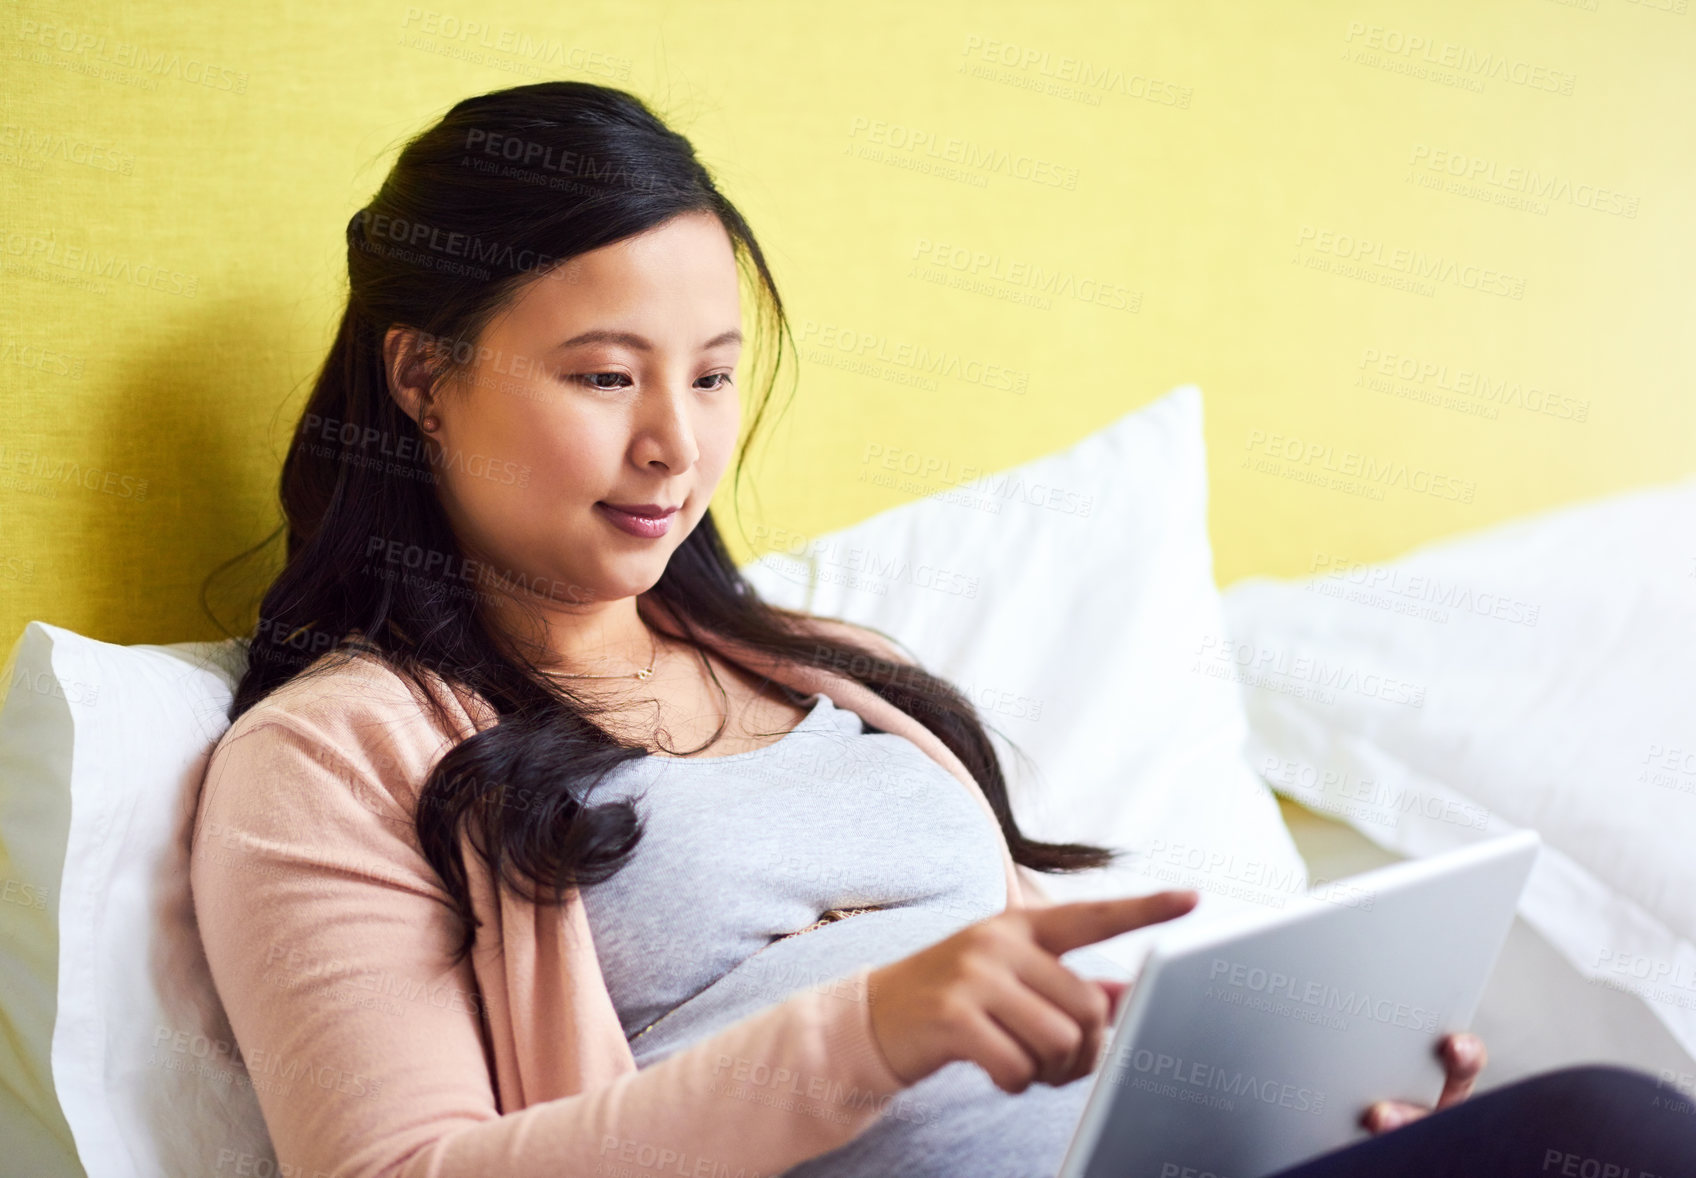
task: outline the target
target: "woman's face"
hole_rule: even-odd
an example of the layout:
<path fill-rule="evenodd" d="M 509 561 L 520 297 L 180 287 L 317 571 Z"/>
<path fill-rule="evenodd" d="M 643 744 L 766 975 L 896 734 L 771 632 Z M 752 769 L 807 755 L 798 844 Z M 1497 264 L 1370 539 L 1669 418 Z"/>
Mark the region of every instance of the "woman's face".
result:
<path fill-rule="evenodd" d="M 441 423 L 433 435 L 439 496 L 462 549 L 546 612 L 592 612 L 605 602 L 634 597 L 655 585 L 671 556 L 704 515 L 738 440 L 742 411 L 734 374 L 741 350 L 739 279 L 730 238 L 715 215 L 683 214 L 643 234 L 579 255 L 531 282 L 480 336 L 473 366 L 428 407 Z M 660 527 L 635 523 L 608 505 L 676 509 Z"/>

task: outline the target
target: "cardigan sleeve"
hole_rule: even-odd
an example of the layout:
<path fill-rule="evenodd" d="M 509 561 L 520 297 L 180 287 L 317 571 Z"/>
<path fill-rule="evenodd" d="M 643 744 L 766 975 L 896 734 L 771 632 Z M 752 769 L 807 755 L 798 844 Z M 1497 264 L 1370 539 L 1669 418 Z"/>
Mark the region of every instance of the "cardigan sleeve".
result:
<path fill-rule="evenodd" d="M 459 924 L 440 880 L 423 855 L 378 749 L 347 747 L 287 713 L 234 726 L 215 749 L 203 781 L 189 864 L 194 907 L 213 980 L 232 1030 L 231 1061 L 245 1066 L 283 1172 L 325 1178 L 559 1178 L 621 1174 L 772 1174 L 845 1143 L 905 1098 L 870 1029 L 865 967 L 830 989 L 809 988 L 648 1067 L 582 1092 L 500 1113 L 472 963 L 449 964 Z"/>

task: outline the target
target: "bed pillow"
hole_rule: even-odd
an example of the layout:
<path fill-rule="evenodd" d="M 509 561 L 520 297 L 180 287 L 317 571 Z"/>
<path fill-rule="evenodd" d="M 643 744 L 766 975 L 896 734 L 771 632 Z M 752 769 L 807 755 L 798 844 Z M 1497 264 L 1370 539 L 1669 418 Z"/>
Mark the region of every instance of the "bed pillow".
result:
<path fill-rule="evenodd" d="M 195 930 L 187 870 L 190 825 L 207 755 L 228 724 L 225 717 L 242 653 L 234 643 L 123 646 L 99 642 L 59 627 L 32 621 L 11 651 L 0 723 L 0 872 L 21 901 L 0 906 L 0 958 L 7 972 L 0 1013 L 10 1033 L 0 1038 L 0 1067 L 10 1083 L 0 1111 L 9 1163 L 32 1175 L 101 1178 L 172 1178 L 184 1174 L 267 1173 L 276 1165 L 259 1107 L 233 1045 Z M 28 1149 L 28 1165 L 12 1151 Z"/>
<path fill-rule="evenodd" d="M 22 1172 L 53 1177 L 79 1175 L 74 1142 L 55 1095 L 50 1063 L 58 968 L 59 882 L 71 817 L 69 788 L 70 708 L 94 703 L 80 691 L 73 702 L 50 673 L 50 636 L 42 627 L 30 625 L 8 656 L 2 686 L 8 695 L 0 709 L 0 900 L 0 1008 L 0 1134 L 10 1162 Z"/>
<path fill-rule="evenodd" d="M 1195 887 L 1203 894 L 1191 922 L 1253 909 L 1281 908 L 1308 889 L 1307 872 L 1271 793 L 1243 756 L 1247 724 L 1235 684 L 1206 673 L 1205 652 L 1223 641 L 1224 625 L 1207 527 L 1208 480 L 1201 391 L 1182 386 L 1053 453 L 885 511 L 860 523 L 768 554 L 746 571 L 764 598 L 778 604 L 873 627 L 906 647 L 925 669 L 954 683 L 971 699 L 995 742 L 1021 830 L 1045 841 L 1087 841 L 1126 849 L 1123 865 L 1076 874 L 1035 875 L 1043 892 L 1059 901 Z M 1159 928 L 1101 942 L 1101 951 L 1133 966 Z M 868 460 L 868 477 L 913 478 L 911 455 L 886 450 Z"/>
<path fill-rule="evenodd" d="M 1231 639 L 1214 664 L 1240 684 L 1252 729 L 1250 759 L 1275 789 L 1346 822 L 1377 844 L 1407 856 L 1425 856 L 1512 829 L 1535 827 L 1545 842 L 1519 911 L 1587 980 L 1634 994 L 1696 1055 L 1696 572 L 1696 478 L 1551 511 L 1426 545 L 1386 564 L 1357 563 L 1346 553 L 1316 553 L 1311 577 L 1295 581 L 1258 577 L 1235 584 L 1224 594 Z"/>

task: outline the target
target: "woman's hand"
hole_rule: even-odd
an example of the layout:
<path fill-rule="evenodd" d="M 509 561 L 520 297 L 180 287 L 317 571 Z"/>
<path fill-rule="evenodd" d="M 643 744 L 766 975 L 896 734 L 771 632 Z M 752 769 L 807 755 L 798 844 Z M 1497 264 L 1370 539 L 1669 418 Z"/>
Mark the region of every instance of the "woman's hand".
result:
<path fill-rule="evenodd" d="M 1438 1053 L 1443 1062 L 1446 1075 L 1445 1084 L 1436 1106 L 1440 1110 L 1465 1099 L 1471 1092 L 1477 1078 L 1487 1061 L 1487 1051 L 1481 1038 L 1469 1032 L 1458 1032 L 1446 1036 L 1438 1043 Z M 1404 1101 L 1386 1100 L 1371 1104 L 1361 1118 L 1361 1124 L 1374 1134 L 1400 1127 L 1429 1114 L 1434 1110 Z"/>
<path fill-rule="evenodd" d="M 1188 913 L 1200 899 L 1194 890 L 1166 891 L 1145 896 L 1008 910 L 971 925 L 934 945 L 869 973 L 868 999 L 874 1036 L 893 1072 L 910 1085 L 956 1059 L 979 1063 L 1000 1089 L 1016 1095 L 1035 1081 L 1060 1086 L 1092 1072 L 1125 982 L 1080 978 L 1057 959 L 1068 950 Z"/>

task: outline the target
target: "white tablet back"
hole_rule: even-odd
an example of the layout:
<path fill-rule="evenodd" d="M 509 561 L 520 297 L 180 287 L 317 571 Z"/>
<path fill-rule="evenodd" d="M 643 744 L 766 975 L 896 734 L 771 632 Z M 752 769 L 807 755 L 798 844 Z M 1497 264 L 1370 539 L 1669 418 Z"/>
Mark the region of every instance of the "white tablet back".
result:
<path fill-rule="evenodd" d="M 1322 894 L 1294 898 L 1286 911 L 1186 929 L 1179 923 L 1154 946 L 1118 1020 L 1059 1178 L 1258 1178 L 1369 1136 L 1358 1119 L 1372 1101 L 1394 1098 L 1434 1106 L 1445 1077 L 1435 1048 L 1444 1034 L 1467 1029 L 1509 928 L 1540 839 L 1528 830 L 1432 857 L 1392 864 L 1333 884 Z"/>

